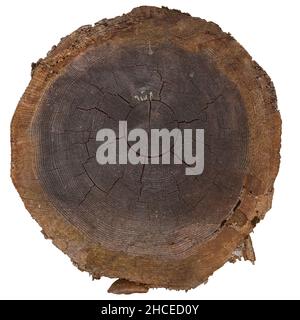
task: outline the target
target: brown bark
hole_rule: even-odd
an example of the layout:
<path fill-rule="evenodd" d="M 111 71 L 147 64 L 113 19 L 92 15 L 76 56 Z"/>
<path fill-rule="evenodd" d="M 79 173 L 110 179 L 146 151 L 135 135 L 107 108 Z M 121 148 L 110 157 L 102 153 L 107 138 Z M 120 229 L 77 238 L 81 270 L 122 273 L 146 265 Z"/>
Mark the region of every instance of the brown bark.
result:
<path fill-rule="evenodd" d="M 27 209 L 42 228 L 45 236 L 70 257 L 73 263 L 96 278 L 105 276 L 123 279 L 113 285 L 110 290 L 115 293 L 144 292 L 151 287 L 164 287 L 174 289 L 190 289 L 206 281 L 211 274 L 225 263 L 243 257 L 253 262 L 255 258 L 249 234 L 270 208 L 273 194 L 273 183 L 278 172 L 281 126 L 274 87 L 269 77 L 231 35 L 223 32 L 216 24 L 166 8 L 140 7 L 126 15 L 80 28 L 65 38 L 42 59 L 32 65 L 32 79 L 17 107 L 11 126 L 12 158 L 11 174 L 14 183 Z M 96 132 L 101 128 L 116 128 L 118 120 L 127 120 L 130 128 L 203 128 L 205 132 L 205 166 L 202 176 L 185 176 L 184 171 L 185 165 L 98 165 L 95 156 L 97 147 Z"/>
<path fill-rule="evenodd" d="M 149 288 L 143 284 L 139 284 L 134 282 L 122 279 L 118 279 L 112 284 L 108 291 L 109 293 L 122 294 L 141 293 L 147 293 Z"/>

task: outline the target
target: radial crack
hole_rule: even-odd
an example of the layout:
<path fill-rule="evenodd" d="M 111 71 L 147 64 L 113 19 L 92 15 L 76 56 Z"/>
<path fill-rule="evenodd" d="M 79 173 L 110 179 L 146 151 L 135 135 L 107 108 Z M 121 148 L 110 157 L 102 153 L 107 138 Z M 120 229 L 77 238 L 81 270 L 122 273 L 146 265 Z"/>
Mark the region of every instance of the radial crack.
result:
<path fill-rule="evenodd" d="M 94 185 L 92 186 L 91 186 L 86 194 L 85 194 L 83 198 L 78 205 L 79 206 L 84 202 L 89 194 L 92 190 L 95 185 Z"/>
<path fill-rule="evenodd" d="M 199 111 L 202 112 L 208 109 L 208 107 L 216 102 L 219 98 L 223 97 L 222 93 L 220 93 L 220 94 L 216 96 L 217 97 L 213 99 L 205 104 L 205 106 Z"/>

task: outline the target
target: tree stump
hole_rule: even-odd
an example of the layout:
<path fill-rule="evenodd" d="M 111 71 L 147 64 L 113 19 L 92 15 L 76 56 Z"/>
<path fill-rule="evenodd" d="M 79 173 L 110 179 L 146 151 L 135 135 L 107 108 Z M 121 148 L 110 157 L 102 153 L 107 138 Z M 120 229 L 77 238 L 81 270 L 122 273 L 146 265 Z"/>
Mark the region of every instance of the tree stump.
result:
<path fill-rule="evenodd" d="M 27 209 L 42 228 L 44 235 L 66 254 L 79 269 L 88 272 L 95 278 L 103 276 L 121 279 L 111 287 L 110 292 L 120 293 L 145 292 L 152 286 L 187 290 L 205 282 L 212 273 L 227 262 L 243 258 L 255 261 L 249 234 L 271 207 L 274 180 L 278 172 L 281 126 L 274 87 L 268 76 L 231 35 L 223 32 L 216 24 L 168 8 L 140 7 L 127 14 L 110 20 L 104 19 L 94 25 L 83 26 L 65 38 L 42 59 L 32 65 L 32 79 L 18 105 L 11 127 L 12 160 L 11 173 L 13 181 Z M 116 129 L 120 120 L 128 122 L 128 130 L 143 128 L 148 131 L 154 128 L 204 129 L 204 169 L 201 175 L 185 175 L 187 164 L 100 164 L 95 160 L 99 142 L 95 139 L 100 128 Z"/>

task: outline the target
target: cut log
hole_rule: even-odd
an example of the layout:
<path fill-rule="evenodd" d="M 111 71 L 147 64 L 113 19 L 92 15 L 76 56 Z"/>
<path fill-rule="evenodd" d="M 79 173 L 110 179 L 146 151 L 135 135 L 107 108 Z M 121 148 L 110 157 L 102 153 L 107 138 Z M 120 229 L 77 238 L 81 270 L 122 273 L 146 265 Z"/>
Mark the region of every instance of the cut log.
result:
<path fill-rule="evenodd" d="M 32 65 L 32 79 L 17 107 L 11 126 L 12 159 L 11 170 L 12 179 L 26 207 L 48 238 L 69 257 L 78 268 L 88 272 L 95 278 L 103 276 L 124 279 L 112 286 L 111 293 L 145 292 L 153 286 L 187 290 L 205 282 L 212 273 L 227 262 L 243 257 L 253 262 L 255 258 L 249 235 L 271 206 L 274 180 L 278 172 L 281 126 L 274 87 L 269 77 L 231 35 L 223 32 L 216 24 L 168 8 L 140 7 L 123 16 L 82 27 L 63 39 L 45 57 Z M 182 159 L 181 163 L 151 163 L 153 156 L 134 149 L 133 142 L 128 140 L 125 148 L 149 160 L 135 164 L 119 161 L 125 155 L 117 148 L 117 162 L 113 164 L 99 164 L 96 156 L 101 144 L 96 137 L 100 129 L 107 128 L 118 134 L 120 121 L 127 121 L 127 130 L 142 129 L 149 134 L 152 129 L 204 130 L 204 166 L 202 174 L 186 175 L 186 169 L 193 166 Z M 170 154 L 176 154 L 174 140 L 170 145 Z M 119 142 L 125 137 L 121 134 L 115 139 Z"/>

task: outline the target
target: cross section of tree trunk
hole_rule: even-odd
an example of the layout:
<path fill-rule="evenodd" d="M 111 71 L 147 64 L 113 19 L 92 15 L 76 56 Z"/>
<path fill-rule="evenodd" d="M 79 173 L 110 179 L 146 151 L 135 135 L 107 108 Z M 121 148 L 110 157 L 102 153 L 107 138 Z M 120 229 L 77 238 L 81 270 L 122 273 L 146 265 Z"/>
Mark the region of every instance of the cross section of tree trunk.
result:
<path fill-rule="evenodd" d="M 140 7 L 125 15 L 79 28 L 51 49 L 47 56 L 32 65 L 32 79 L 18 105 L 11 127 L 12 160 L 11 171 L 12 179 L 27 209 L 42 228 L 44 235 L 66 254 L 79 269 L 89 272 L 95 279 L 104 276 L 121 279 L 110 288 L 110 292 L 120 293 L 145 292 L 152 287 L 164 287 L 174 289 L 190 289 L 206 281 L 213 272 L 227 262 L 242 258 L 254 261 L 255 257 L 249 235 L 271 206 L 274 179 L 278 173 L 281 126 L 274 87 L 269 77 L 232 36 L 222 31 L 216 24 L 168 8 Z M 186 175 L 186 168 L 191 167 L 189 163 L 151 164 L 151 155 L 147 154 L 148 163 L 132 163 L 98 164 L 96 157 L 98 147 L 97 132 L 104 127 L 118 133 L 119 121 L 127 121 L 128 131 L 139 128 L 150 134 L 152 129 L 204 129 L 204 169 L 200 175 Z M 171 142 L 170 155 L 177 152 Z M 133 142 L 126 141 L 128 149 L 133 148 Z M 119 144 L 121 133 L 116 139 Z"/>

